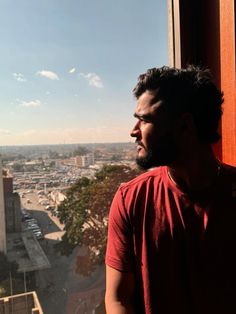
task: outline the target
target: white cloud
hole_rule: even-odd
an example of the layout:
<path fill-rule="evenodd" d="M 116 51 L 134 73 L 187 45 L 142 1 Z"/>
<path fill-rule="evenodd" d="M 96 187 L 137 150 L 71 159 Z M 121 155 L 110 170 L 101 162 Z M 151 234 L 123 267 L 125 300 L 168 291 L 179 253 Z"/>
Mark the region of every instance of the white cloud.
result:
<path fill-rule="evenodd" d="M 95 73 L 87 73 L 89 74 L 80 73 L 80 75 L 87 79 L 87 80 L 89 83 L 89 85 L 99 88 L 103 88 L 103 83 L 100 77 Z"/>
<path fill-rule="evenodd" d="M 70 69 L 69 72 L 70 73 L 74 73 L 76 70 L 76 68 L 74 67 Z"/>
<path fill-rule="evenodd" d="M 25 82 L 26 80 L 24 77 L 24 75 L 20 73 L 13 73 L 13 77 L 18 81 L 21 82 Z"/>
<path fill-rule="evenodd" d="M 6 129 L 0 129 L 0 136 L 7 135 L 11 135 L 12 133 L 12 132 Z"/>
<path fill-rule="evenodd" d="M 58 75 L 54 72 L 46 70 L 41 70 L 43 71 L 39 71 L 35 74 L 37 75 L 48 78 L 48 79 L 55 80 L 59 80 L 59 79 Z"/>
<path fill-rule="evenodd" d="M 41 106 L 41 102 L 38 100 L 32 100 L 30 101 L 22 101 L 20 102 L 20 106 L 27 107 L 36 107 Z"/>

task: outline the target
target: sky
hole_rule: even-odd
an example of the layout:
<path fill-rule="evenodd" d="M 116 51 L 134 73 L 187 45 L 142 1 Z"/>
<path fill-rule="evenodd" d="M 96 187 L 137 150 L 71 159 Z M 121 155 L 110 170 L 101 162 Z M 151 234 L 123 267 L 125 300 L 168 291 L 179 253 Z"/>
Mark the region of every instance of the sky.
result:
<path fill-rule="evenodd" d="M 126 142 L 133 140 L 128 136 L 134 122 L 133 114 L 135 106 L 135 100 L 132 94 L 132 90 L 137 81 L 138 75 L 145 72 L 149 68 L 167 65 L 168 59 L 167 0 L 41 0 L 0 0 L 0 108 L 1 114 L 0 137 L 0 145 L 66 144 L 75 143 Z"/>

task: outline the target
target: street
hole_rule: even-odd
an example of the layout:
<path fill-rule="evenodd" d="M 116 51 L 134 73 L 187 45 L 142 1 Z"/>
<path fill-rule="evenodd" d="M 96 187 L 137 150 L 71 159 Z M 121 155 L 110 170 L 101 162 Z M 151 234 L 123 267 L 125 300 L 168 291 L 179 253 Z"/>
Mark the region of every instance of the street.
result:
<path fill-rule="evenodd" d="M 31 193 L 27 193 L 25 197 L 21 199 L 22 205 L 38 222 L 44 236 L 44 240 L 38 240 L 48 258 L 51 264 L 51 268 L 36 272 L 36 282 L 37 286 L 36 291 L 45 314 L 93 314 L 95 308 L 101 301 L 104 297 L 105 281 L 104 270 L 103 266 L 95 271 L 90 277 L 84 277 L 76 273 L 76 261 L 78 254 L 81 254 L 81 249 L 77 247 L 70 256 L 63 256 L 55 250 L 54 245 L 60 241 L 64 233 L 63 229 L 64 227 L 59 221 L 57 217 L 52 215 L 49 211 L 45 210 L 45 206 L 38 204 L 38 196 L 35 191 Z"/>

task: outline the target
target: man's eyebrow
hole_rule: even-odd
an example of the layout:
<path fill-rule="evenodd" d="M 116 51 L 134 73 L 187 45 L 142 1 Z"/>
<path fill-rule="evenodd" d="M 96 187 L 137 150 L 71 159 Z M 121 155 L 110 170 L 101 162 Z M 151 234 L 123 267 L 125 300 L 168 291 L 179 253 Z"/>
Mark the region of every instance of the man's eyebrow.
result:
<path fill-rule="evenodd" d="M 151 119 L 151 115 L 149 114 L 140 114 L 134 113 L 133 117 L 134 116 L 136 118 L 141 119 L 139 118 L 144 119 L 142 118 L 150 120 Z"/>

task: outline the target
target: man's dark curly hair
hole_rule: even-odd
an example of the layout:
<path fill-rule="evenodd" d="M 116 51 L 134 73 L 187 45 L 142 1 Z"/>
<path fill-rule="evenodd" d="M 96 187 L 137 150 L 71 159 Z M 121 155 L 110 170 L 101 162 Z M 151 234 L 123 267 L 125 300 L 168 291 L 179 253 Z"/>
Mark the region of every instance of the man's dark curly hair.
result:
<path fill-rule="evenodd" d="M 208 143 L 216 143 L 221 138 L 217 131 L 219 121 L 222 114 L 223 93 L 218 89 L 212 81 L 210 71 L 202 68 L 190 65 L 186 68 L 180 69 L 165 67 L 149 69 L 146 73 L 139 76 L 137 84 L 133 90 L 134 95 L 138 99 L 146 90 L 156 92 L 155 102 L 161 99 L 171 114 L 176 117 L 187 112 L 192 114 L 198 133 L 200 141 L 201 140 Z"/>

